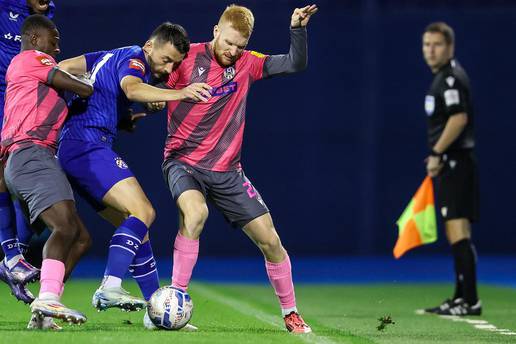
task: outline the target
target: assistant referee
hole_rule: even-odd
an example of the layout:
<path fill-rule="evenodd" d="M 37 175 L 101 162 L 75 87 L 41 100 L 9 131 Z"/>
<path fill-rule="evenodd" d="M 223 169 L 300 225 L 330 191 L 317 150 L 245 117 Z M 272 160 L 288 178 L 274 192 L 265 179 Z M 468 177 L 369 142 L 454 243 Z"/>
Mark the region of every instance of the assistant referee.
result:
<path fill-rule="evenodd" d="M 474 136 L 473 113 L 469 79 L 463 68 L 454 57 L 454 30 L 443 21 L 427 25 L 422 38 L 424 59 L 434 75 L 433 81 L 425 99 L 425 109 L 427 116 L 429 153 L 426 166 L 428 175 L 434 178 L 437 192 L 437 207 L 440 211 L 445 224 L 446 234 L 453 251 L 456 279 L 456 286 L 454 296 L 436 307 L 425 309 L 426 312 L 444 315 L 480 315 L 482 308 L 477 293 L 476 268 L 476 254 L 471 238 L 471 223 L 478 219 L 479 209 L 479 198 L 477 169 L 474 154 L 475 141 Z"/>

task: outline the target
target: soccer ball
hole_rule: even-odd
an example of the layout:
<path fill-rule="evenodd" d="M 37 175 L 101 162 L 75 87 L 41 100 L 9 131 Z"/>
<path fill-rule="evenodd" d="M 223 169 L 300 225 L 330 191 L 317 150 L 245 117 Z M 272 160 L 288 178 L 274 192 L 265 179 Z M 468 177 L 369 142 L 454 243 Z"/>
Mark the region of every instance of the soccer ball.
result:
<path fill-rule="evenodd" d="M 172 286 L 166 286 L 160 288 L 153 293 L 149 301 L 147 310 L 150 320 L 159 328 L 170 330 L 178 330 L 185 326 L 191 318 L 193 309 L 193 303 L 188 293 Z"/>

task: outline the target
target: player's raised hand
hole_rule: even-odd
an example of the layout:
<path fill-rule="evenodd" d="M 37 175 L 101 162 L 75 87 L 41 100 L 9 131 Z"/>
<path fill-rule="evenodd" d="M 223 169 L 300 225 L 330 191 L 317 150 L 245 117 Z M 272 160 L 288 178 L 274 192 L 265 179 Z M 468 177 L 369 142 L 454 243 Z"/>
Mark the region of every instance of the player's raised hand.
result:
<path fill-rule="evenodd" d="M 186 87 L 181 90 L 183 99 L 191 99 L 197 101 L 203 101 L 203 102 L 207 101 L 212 97 L 210 91 L 212 87 L 205 83 L 193 83 Z"/>
<path fill-rule="evenodd" d="M 296 8 L 293 13 L 291 19 L 291 27 L 295 28 L 296 27 L 305 27 L 308 23 L 310 19 L 310 17 L 318 11 L 317 5 L 313 4 L 314 5 L 309 5 L 302 8 Z"/>

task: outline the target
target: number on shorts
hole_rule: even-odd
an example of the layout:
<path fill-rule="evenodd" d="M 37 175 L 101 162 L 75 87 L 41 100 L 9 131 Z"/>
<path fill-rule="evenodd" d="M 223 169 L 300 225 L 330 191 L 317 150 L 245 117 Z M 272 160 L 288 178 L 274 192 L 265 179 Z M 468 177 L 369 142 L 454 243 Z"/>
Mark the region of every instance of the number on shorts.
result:
<path fill-rule="evenodd" d="M 254 198 L 257 194 L 252 185 L 248 180 L 247 182 L 243 183 L 243 187 L 247 189 L 247 193 L 250 198 Z"/>

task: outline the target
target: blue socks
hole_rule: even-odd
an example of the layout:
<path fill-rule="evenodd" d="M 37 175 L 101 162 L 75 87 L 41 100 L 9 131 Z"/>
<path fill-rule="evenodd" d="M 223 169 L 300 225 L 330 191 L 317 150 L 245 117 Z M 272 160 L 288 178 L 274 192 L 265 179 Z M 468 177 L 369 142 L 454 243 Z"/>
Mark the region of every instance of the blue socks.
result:
<path fill-rule="evenodd" d="M 157 269 L 150 242 L 149 240 L 140 246 L 129 269 L 133 277 L 137 282 L 144 297 L 147 302 L 153 293 L 159 288 L 159 278 Z"/>
<path fill-rule="evenodd" d="M 147 226 L 139 219 L 131 216 L 125 220 L 115 232 L 110 242 L 108 258 L 106 269 L 104 275 L 107 276 L 113 276 L 122 279 L 128 269 L 141 245 L 141 243 L 148 231 Z"/>
<path fill-rule="evenodd" d="M 33 235 L 33 232 L 28 223 L 28 219 L 26 217 L 19 201 L 20 200 L 14 200 L 13 203 L 15 212 L 16 220 L 16 232 L 19 244 L 19 249 L 21 254 L 24 254 L 28 251 L 29 243 Z"/>
<path fill-rule="evenodd" d="M 20 254 L 18 240 L 16 237 L 13 225 L 12 203 L 10 194 L 7 192 L 2 192 L 0 195 L 0 243 L 5 256 L 6 261 L 11 259 Z"/>

